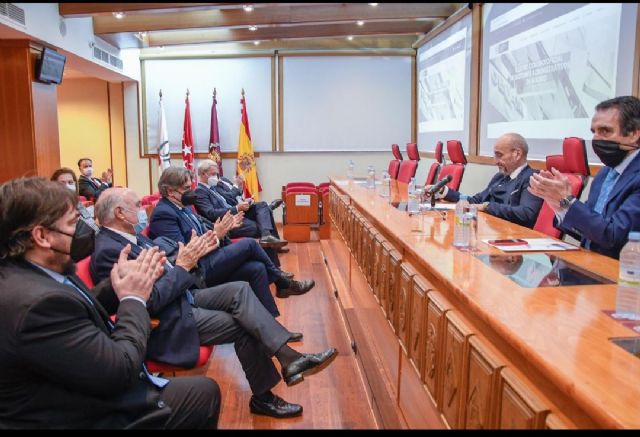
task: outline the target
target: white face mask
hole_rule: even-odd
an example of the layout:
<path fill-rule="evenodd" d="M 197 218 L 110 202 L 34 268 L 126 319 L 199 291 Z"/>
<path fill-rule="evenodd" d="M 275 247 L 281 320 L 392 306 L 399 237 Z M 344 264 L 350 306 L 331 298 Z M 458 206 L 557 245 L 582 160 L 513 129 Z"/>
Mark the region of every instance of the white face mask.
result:
<path fill-rule="evenodd" d="M 218 176 L 212 176 L 208 178 L 208 183 L 210 187 L 216 186 L 218 184 L 219 180 Z"/>
<path fill-rule="evenodd" d="M 86 167 L 83 171 L 83 175 L 85 175 L 87 177 L 92 177 L 93 173 L 93 168 L 91 167 Z"/>
<path fill-rule="evenodd" d="M 67 189 L 68 189 L 73 192 L 76 192 L 76 184 L 72 182 L 66 184 Z"/>

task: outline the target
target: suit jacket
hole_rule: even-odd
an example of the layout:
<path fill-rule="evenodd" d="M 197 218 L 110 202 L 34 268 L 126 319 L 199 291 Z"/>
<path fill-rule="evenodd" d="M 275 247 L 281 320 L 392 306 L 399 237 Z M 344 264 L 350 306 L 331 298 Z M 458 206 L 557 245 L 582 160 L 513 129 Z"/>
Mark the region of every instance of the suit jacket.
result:
<path fill-rule="evenodd" d="M 81 174 L 78 180 L 79 195 L 83 196 L 87 198 L 87 200 L 96 200 L 103 191 L 111 187 L 113 184 L 104 182 L 97 178 L 89 178 Z M 92 181 L 96 181 L 100 184 L 98 186 Z"/>
<path fill-rule="evenodd" d="M 154 283 L 152 294 L 147 302 L 147 308 L 150 315 L 160 321 L 159 325 L 152 330 L 147 345 L 147 358 L 165 363 L 187 368 L 194 367 L 199 356 L 200 340 L 191 307 L 184 292 L 194 285 L 194 279 L 192 275 L 179 266 L 171 269 L 166 269 L 161 278 Z M 113 264 L 117 262 L 120 252 L 130 241 L 109 229 L 103 227 L 96 238 L 94 253 L 91 257 L 90 272 L 95 283 L 109 277 Z M 138 257 L 144 246 L 131 244 L 130 260 Z M 155 246 L 154 242 L 138 234 L 138 241 L 143 240 L 149 245 Z M 107 307 L 110 312 L 115 312 L 116 307 Z"/>
<path fill-rule="evenodd" d="M 220 178 L 233 186 L 230 188 L 225 184 L 219 181 L 215 188 L 217 192 L 221 194 L 226 200 L 229 205 L 236 206 L 238 203 L 237 196 L 243 197 L 243 192 L 233 185 L 233 182 L 227 178 Z"/>
<path fill-rule="evenodd" d="M 219 198 L 216 197 L 210 188 L 206 187 L 199 183 L 197 186 L 195 191 L 196 195 L 196 209 L 198 213 L 211 221 L 214 221 L 223 216 L 230 210 L 233 215 L 237 214 L 237 208 L 233 205 L 230 209 L 224 205 Z"/>
<path fill-rule="evenodd" d="M 160 408 L 158 404 L 160 391 L 140 374 L 150 328 L 149 316 L 143 305 L 133 300 L 124 300 L 118 309 L 116 329 L 111 333 L 106 323 L 107 314 L 101 304 L 93 299 L 94 306 L 79 294 L 72 286 L 59 283 L 42 270 L 23 260 L 5 260 L 0 265 L 0 397 L 0 428 L 112 428 L 133 426 L 159 418 L 163 424 L 170 413 L 170 407 Z M 98 294 L 113 293 L 107 280 L 92 290 Z M 75 277 L 75 282 L 88 292 L 79 278 Z"/>
<path fill-rule="evenodd" d="M 527 165 L 517 176 L 516 178 L 504 183 L 504 175 L 498 172 L 490 181 L 487 188 L 473 196 L 469 197 L 469 202 L 475 204 L 480 203 L 489 202 L 486 212 L 495 216 L 526 227 L 533 228 L 543 201 L 542 199 L 529 193 L 527 189 L 529 185 L 529 178 L 535 171 Z M 460 196 L 459 192 L 450 188 L 445 199 L 449 201 L 457 202 Z"/>
<path fill-rule="evenodd" d="M 149 238 L 153 239 L 159 236 L 164 236 L 177 242 L 182 242 L 186 244 L 190 241 L 192 228 L 194 230 L 194 225 L 177 206 L 170 201 L 163 197 L 157 204 L 152 213 L 149 223 Z"/>
<path fill-rule="evenodd" d="M 572 204 L 558 228 L 569 233 L 576 238 L 581 240 L 583 246 L 586 240 L 591 240 L 590 250 L 618 259 L 621 250 L 628 239 L 628 232 L 633 231 L 640 231 L 640 153 L 631 162 L 616 182 L 604 207 L 602 214 L 598 214 L 594 210 L 602 185 L 610 168 L 606 167 L 599 171 L 592 183 L 586 204 L 577 200 Z M 553 222 L 557 224 L 557 219 Z"/>

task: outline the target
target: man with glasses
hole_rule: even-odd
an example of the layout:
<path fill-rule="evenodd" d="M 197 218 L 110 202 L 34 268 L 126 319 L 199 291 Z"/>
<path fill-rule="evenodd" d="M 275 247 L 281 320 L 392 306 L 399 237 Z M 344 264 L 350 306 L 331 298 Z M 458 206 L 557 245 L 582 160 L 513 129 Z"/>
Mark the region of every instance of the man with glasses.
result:
<path fill-rule="evenodd" d="M 532 228 L 535 223 L 543 200 L 528 192 L 529 180 L 534 171 L 527 163 L 528 146 L 526 140 L 520 135 L 516 133 L 507 133 L 498 138 L 494 146 L 494 159 L 499 171 L 490 181 L 486 189 L 468 198 L 469 203 L 477 205 L 478 211 L 483 211 L 495 216 L 520 225 Z M 461 193 L 446 186 L 435 196 L 453 202 L 458 202 Z M 425 187 L 425 191 L 429 189 L 430 185 Z"/>

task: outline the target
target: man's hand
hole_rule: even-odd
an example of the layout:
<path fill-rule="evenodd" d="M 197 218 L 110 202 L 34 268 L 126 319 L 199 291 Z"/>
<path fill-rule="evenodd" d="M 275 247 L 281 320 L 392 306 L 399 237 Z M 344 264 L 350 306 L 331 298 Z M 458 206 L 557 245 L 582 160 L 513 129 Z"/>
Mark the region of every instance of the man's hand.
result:
<path fill-rule="evenodd" d="M 489 202 L 483 202 L 485 203 L 477 204 L 476 205 L 477 211 L 485 212 L 489 205 Z"/>
<path fill-rule="evenodd" d="M 243 212 L 247 211 L 250 207 L 250 203 L 245 200 L 239 203 L 238 203 L 236 207 L 238 211 L 242 211 Z"/>
<path fill-rule="evenodd" d="M 195 230 L 192 230 L 192 235 L 189 243 L 185 245 L 181 242 L 178 242 L 179 249 L 175 264 L 188 271 L 192 270 L 196 266 L 199 259 L 206 254 L 207 243 L 204 237 L 211 231 L 209 231 L 202 236 L 198 236 Z"/>
<path fill-rule="evenodd" d="M 236 176 L 234 181 L 237 188 L 238 188 L 242 191 L 243 191 L 244 183 L 244 176 L 240 174 Z"/>
<path fill-rule="evenodd" d="M 568 178 L 555 168 L 551 168 L 551 172 L 544 170 L 539 173 L 535 173 L 530 176 L 530 185 L 527 190 L 532 194 L 545 200 L 549 205 L 556 212 L 560 210 L 560 200 L 571 194 L 571 186 Z"/>
<path fill-rule="evenodd" d="M 202 238 L 204 239 L 205 243 L 205 248 L 203 256 L 211 252 L 219 247 L 219 239 L 215 231 L 209 231 L 203 235 Z"/>
<path fill-rule="evenodd" d="M 234 229 L 239 228 L 242 224 L 244 217 L 244 212 L 239 212 L 239 213 L 233 216 L 233 222 L 231 226 L 231 229 Z"/>
<path fill-rule="evenodd" d="M 109 167 L 107 170 L 102 173 L 102 180 L 108 183 L 112 183 L 113 172 Z"/>
<path fill-rule="evenodd" d="M 228 232 L 232 229 L 232 225 L 234 224 L 234 220 L 233 216 L 229 210 L 223 217 L 218 218 L 214 224 L 214 230 L 218 237 L 219 238 L 224 238 Z"/>
<path fill-rule="evenodd" d="M 113 288 L 119 300 L 127 296 L 135 296 L 141 298 L 146 302 L 151 294 L 152 288 L 158 274 L 162 275 L 164 254 L 156 247 L 143 250 L 134 262 L 134 265 L 129 264 L 128 256 L 132 247 L 128 244 L 121 252 L 117 263 L 114 264 L 110 275 Z"/>

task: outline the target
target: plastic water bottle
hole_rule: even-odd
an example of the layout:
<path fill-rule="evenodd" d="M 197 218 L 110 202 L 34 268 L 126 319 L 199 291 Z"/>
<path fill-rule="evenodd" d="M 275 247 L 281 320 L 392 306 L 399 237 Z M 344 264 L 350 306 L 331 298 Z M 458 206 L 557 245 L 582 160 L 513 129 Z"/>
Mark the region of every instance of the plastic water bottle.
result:
<path fill-rule="evenodd" d="M 455 213 L 454 236 L 453 246 L 463 250 L 468 250 L 470 242 L 470 238 L 471 218 L 469 212 L 469 207 L 468 196 L 461 194 L 456 205 Z"/>
<path fill-rule="evenodd" d="M 616 298 L 616 311 L 612 316 L 616 318 L 622 318 L 634 320 L 640 320 L 640 232 L 629 232 L 628 241 L 620 252 L 619 277 Z"/>
<path fill-rule="evenodd" d="M 477 205 L 471 203 L 467 212 L 469 225 L 469 238 L 468 251 L 475 251 L 477 247 L 478 235 L 478 216 Z"/>
<path fill-rule="evenodd" d="M 375 169 L 373 165 L 369 165 L 368 168 L 366 186 L 370 189 L 375 189 Z"/>
<path fill-rule="evenodd" d="M 354 178 L 354 173 L 355 163 L 351 160 L 349 160 L 348 164 L 347 177 L 349 180 L 353 180 Z"/>
<path fill-rule="evenodd" d="M 390 196 L 391 186 L 391 179 L 389 173 L 386 171 L 384 171 L 382 179 L 382 183 L 380 191 L 380 195 L 383 197 L 388 197 Z"/>
<path fill-rule="evenodd" d="M 419 211 L 419 201 L 416 194 L 416 190 L 415 177 L 412 177 L 408 185 L 408 195 L 407 212 L 411 214 L 418 213 Z"/>

